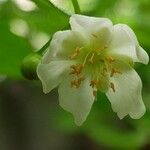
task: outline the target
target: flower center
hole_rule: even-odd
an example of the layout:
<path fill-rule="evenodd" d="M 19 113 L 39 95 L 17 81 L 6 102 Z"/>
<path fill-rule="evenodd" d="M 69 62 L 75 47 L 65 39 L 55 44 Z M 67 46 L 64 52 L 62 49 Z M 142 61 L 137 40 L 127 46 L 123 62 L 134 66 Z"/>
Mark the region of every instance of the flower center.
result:
<path fill-rule="evenodd" d="M 69 55 L 70 60 L 71 59 L 75 59 L 77 63 L 76 65 L 73 65 L 69 68 L 71 69 L 70 74 L 71 75 L 73 76 L 73 80 L 71 80 L 71 87 L 79 88 L 81 84 L 85 79 L 85 76 L 88 74 L 91 78 L 92 79 L 89 85 L 90 86 L 93 88 L 93 95 L 96 96 L 97 89 L 100 87 L 102 81 L 102 77 L 107 78 L 112 77 L 116 74 L 122 74 L 120 70 L 113 67 L 113 65 L 116 61 L 113 57 L 105 55 L 104 52 L 107 48 L 107 46 L 105 46 L 102 48 L 92 50 L 86 49 L 83 47 L 77 47 L 71 55 Z M 110 87 L 115 93 L 115 86 L 113 82 L 110 82 L 109 88 Z"/>

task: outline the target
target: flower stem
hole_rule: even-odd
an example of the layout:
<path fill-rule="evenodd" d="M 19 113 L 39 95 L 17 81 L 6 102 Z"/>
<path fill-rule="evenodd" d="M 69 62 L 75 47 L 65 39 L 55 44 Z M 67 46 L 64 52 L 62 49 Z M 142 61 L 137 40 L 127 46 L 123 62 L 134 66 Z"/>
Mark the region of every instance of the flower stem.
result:
<path fill-rule="evenodd" d="M 81 13 L 78 1 L 76 0 L 72 0 L 72 1 L 74 8 L 76 14 L 80 14 Z"/>
<path fill-rule="evenodd" d="M 43 54 L 43 53 L 49 46 L 51 39 L 51 38 L 45 43 L 46 44 L 42 46 L 42 48 L 37 51 L 37 53 L 42 54 Z"/>

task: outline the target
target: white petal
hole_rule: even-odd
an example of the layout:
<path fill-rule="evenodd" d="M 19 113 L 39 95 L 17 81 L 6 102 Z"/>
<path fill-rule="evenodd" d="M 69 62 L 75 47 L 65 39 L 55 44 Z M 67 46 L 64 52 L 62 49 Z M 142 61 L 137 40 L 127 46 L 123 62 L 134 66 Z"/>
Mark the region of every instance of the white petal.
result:
<path fill-rule="evenodd" d="M 135 44 L 136 48 L 136 52 L 137 60 L 134 61 L 138 62 L 145 64 L 148 64 L 149 60 L 149 57 L 145 50 L 140 46 L 137 38 L 133 30 L 128 26 L 124 24 L 120 24 L 120 26 L 121 26 L 125 29 L 123 30 L 127 30 L 126 31 L 131 39 L 132 39 Z"/>
<path fill-rule="evenodd" d="M 42 63 L 48 63 L 53 60 L 66 59 L 68 59 L 68 56 L 78 47 L 83 47 L 83 46 L 85 42 L 85 40 L 80 33 L 74 31 L 68 30 L 64 31 L 59 31 L 54 34 L 52 38 L 52 40 L 50 44 L 50 46 L 48 50 L 45 54 L 43 58 Z"/>
<path fill-rule="evenodd" d="M 140 78 L 134 69 L 132 69 L 126 66 L 126 68 L 124 65 L 124 70 L 120 76 L 120 74 L 116 75 L 111 78 L 111 82 L 113 83 L 115 88 L 115 92 L 110 88 L 106 94 L 108 98 L 111 103 L 113 111 L 117 113 L 120 119 L 121 119 L 127 115 L 129 114 L 133 119 L 138 119 L 144 115 L 145 111 L 145 106 L 142 100 L 141 91 L 142 87 L 142 83 Z"/>
<path fill-rule="evenodd" d="M 92 88 L 91 88 L 89 79 L 85 79 L 82 83 L 79 88 L 74 88 L 76 87 L 71 88 L 70 83 L 71 79 L 69 78 L 67 78 L 61 83 L 59 89 L 58 88 L 59 96 L 59 102 L 61 107 L 67 111 L 73 114 L 75 121 L 75 122 L 77 125 L 81 125 L 86 119 L 89 113 L 91 108 L 94 101 L 94 97 L 93 95 Z"/>
<path fill-rule="evenodd" d="M 92 33 L 96 33 L 94 32 L 98 33 L 96 32 L 102 29 L 100 28 L 112 28 L 113 26 L 112 27 L 112 23 L 109 19 L 105 18 L 92 17 L 81 15 L 80 15 L 74 14 L 76 15 L 72 15 L 70 18 L 70 22 L 71 28 L 73 31 L 83 32 L 87 33 L 86 32 L 91 34 Z"/>
<path fill-rule="evenodd" d="M 149 59 L 149 57 L 145 51 L 140 47 L 137 39 L 136 36 L 133 31 L 130 27 L 124 24 L 118 24 L 114 25 L 114 31 L 112 35 L 112 40 L 109 46 L 109 52 L 112 54 L 114 54 L 126 56 L 130 58 L 135 62 L 140 62 L 146 64 L 148 63 Z"/>
<path fill-rule="evenodd" d="M 68 72 L 69 67 L 74 63 L 70 61 L 53 61 L 47 64 L 44 64 L 40 63 L 37 68 L 37 74 L 42 83 L 43 87 L 43 89 L 44 93 L 48 93 L 49 92 L 53 89 L 60 84 L 60 83 L 64 78 L 67 73 L 69 74 L 69 70 Z"/>
<path fill-rule="evenodd" d="M 106 18 L 102 18 L 92 17 L 80 15 L 75 14 L 70 17 L 70 22 L 71 28 L 73 31 L 77 31 L 81 33 L 87 38 L 91 40 L 92 39 L 97 39 L 97 43 L 104 44 L 102 43 L 106 44 L 110 41 L 110 37 L 112 33 L 113 26 L 111 21 L 110 20 Z"/>
<path fill-rule="evenodd" d="M 148 64 L 149 62 L 149 57 L 145 50 L 140 46 L 139 46 L 136 48 L 137 52 L 138 62 L 140 62 L 144 64 Z"/>

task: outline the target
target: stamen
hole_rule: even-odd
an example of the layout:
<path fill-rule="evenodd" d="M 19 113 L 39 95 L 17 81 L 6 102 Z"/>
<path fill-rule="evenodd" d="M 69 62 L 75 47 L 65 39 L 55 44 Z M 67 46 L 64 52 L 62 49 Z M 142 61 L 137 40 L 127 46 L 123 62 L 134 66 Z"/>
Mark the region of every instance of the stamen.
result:
<path fill-rule="evenodd" d="M 115 91 L 115 87 L 113 82 L 110 82 L 110 87 L 113 91 L 114 93 Z"/>
<path fill-rule="evenodd" d="M 75 87 L 74 86 L 77 88 L 79 88 L 80 84 L 79 85 L 78 80 L 72 80 L 71 83 L 71 87 Z"/>
<path fill-rule="evenodd" d="M 76 74 L 76 67 L 77 66 L 73 65 L 69 68 L 74 69 L 69 73 L 72 74 Z"/>
<path fill-rule="evenodd" d="M 70 74 L 74 74 L 78 76 L 82 71 L 82 70 L 84 66 L 81 64 L 77 64 L 79 65 L 73 65 L 69 68 L 73 69 L 70 73 Z"/>
<path fill-rule="evenodd" d="M 115 73 L 122 74 L 122 72 L 114 68 L 112 68 L 110 77 L 112 77 Z"/>
<path fill-rule="evenodd" d="M 91 57 L 88 61 L 89 63 L 93 64 L 94 63 L 94 59 L 95 53 L 93 53 Z"/>
<path fill-rule="evenodd" d="M 85 57 L 82 65 L 84 66 L 86 64 L 88 56 L 89 56 L 91 52 L 89 52 Z"/>
<path fill-rule="evenodd" d="M 82 48 L 83 47 L 78 47 L 74 50 L 76 51 L 68 57 L 71 59 L 73 59 L 77 58 L 77 57 L 79 54 Z"/>
<path fill-rule="evenodd" d="M 71 87 L 72 87 L 76 86 L 74 87 L 79 88 L 81 84 L 81 82 L 85 80 L 85 78 L 83 77 L 81 77 L 75 80 L 72 80 L 71 83 Z"/>
<path fill-rule="evenodd" d="M 91 80 L 90 86 L 93 88 L 97 88 L 99 81 L 97 80 Z"/>
<path fill-rule="evenodd" d="M 109 63 L 114 63 L 115 61 L 115 59 L 110 56 L 106 58 Z"/>

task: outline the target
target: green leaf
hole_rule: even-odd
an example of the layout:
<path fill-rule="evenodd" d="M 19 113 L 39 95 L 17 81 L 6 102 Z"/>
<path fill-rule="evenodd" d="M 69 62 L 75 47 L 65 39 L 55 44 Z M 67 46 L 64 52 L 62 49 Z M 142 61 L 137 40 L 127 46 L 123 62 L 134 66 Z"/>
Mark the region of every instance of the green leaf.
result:
<path fill-rule="evenodd" d="M 36 3 L 39 9 L 35 10 L 31 12 L 21 12 L 19 9 L 16 15 L 27 22 L 31 29 L 35 31 L 41 31 L 45 32 L 49 34 L 52 34 L 59 30 L 63 30 L 65 28 L 69 26 L 69 16 L 58 9 L 48 1 L 46 0 L 31 0 Z"/>
<path fill-rule="evenodd" d="M 0 6 L 0 35 L 0 74 L 2 74 L 15 78 L 20 78 L 21 76 L 20 69 L 21 63 L 24 57 L 30 53 L 33 48 L 31 46 L 28 39 L 31 33 L 31 35 L 35 32 L 46 32 L 50 34 L 51 35 L 57 31 L 63 29 L 64 27 L 68 27 L 69 21 L 69 16 L 65 14 L 54 6 L 47 0 L 33 0 L 39 8 L 30 12 L 23 11 L 16 6 L 12 1 L 7 1 L 3 3 Z M 24 38 L 22 37 L 17 36 L 9 31 L 9 23 L 14 19 L 22 19 L 27 22 L 28 26 L 29 26 L 30 32 L 28 36 Z"/>
<path fill-rule="evenodd" d="M 66 13 L 70 15 L 71 15 L 78 12 L 79 11 L 74 10 L 76 9 L 76 6 L 74 6 L 74 0 L 64 0 L 66 1 L 62 0 L 51 0 L 49 1 L 61 10 Z M 82 13 L 90 13 L 88 12 L 93 11 L 98 3 L 99 0 L 75 0 L 78 2 L 80 9 Z"/>
<path fill-rule="evenodd" d="M 50 0 L 51 3 L 59 9 L 64 12 L 70 15 L 73 14 L 74 14 L 74 7 L 72 3 L 72 0 L 64 0 L 66 1 L 60 0 Z"/>

